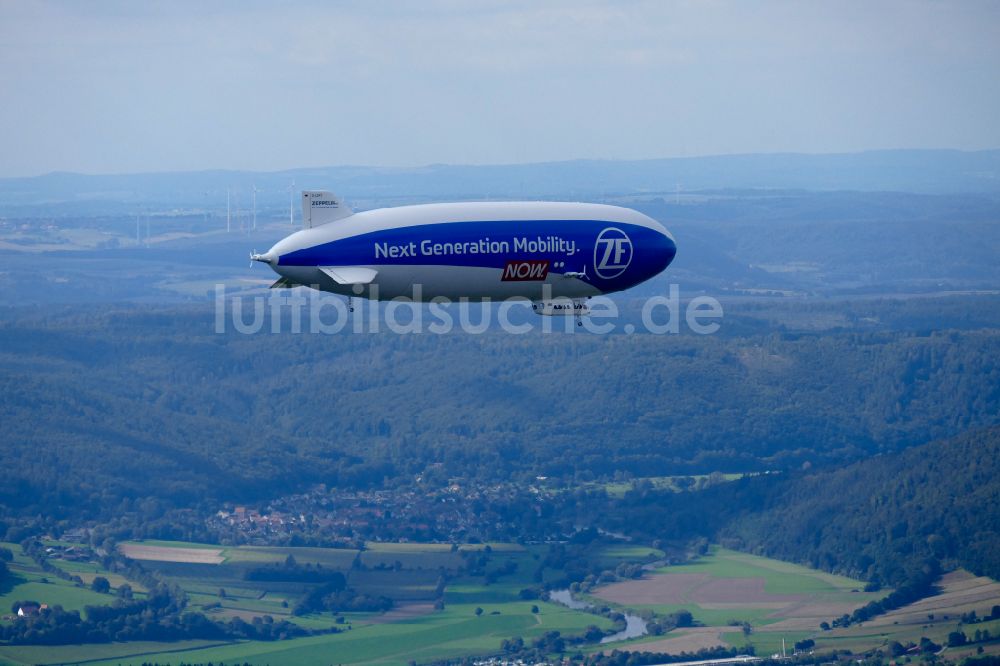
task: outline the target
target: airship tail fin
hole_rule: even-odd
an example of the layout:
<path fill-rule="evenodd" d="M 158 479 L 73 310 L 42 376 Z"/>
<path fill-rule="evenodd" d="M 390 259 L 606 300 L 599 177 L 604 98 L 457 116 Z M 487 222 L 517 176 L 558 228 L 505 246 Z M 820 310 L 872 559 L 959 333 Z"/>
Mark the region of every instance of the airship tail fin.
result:
<path fill-rule="evenodd" d="M 302 191 L 303 228 L 307 229 L 325 224 L 348 217 L 353 215 L 353 210 L 343 202 L 341 198 L 329 191 Z"/>

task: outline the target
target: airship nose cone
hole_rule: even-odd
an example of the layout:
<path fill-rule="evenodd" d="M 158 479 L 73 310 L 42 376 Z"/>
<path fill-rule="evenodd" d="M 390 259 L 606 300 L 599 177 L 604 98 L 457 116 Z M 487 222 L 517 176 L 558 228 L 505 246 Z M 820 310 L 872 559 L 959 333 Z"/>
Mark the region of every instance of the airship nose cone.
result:
<path fill-rule="evenodd" d="M 664 268 L 670 265 L 675 257 L 677 250 L 677 245 L 672 235 L 668 232 L 666 232 L 658 249 L 661 255 L 662 260 L 664 263 Z"/>
<path fill-rule="evenodd" d="M 256 253 L 251 253 L 251 260 L 269 264 L 269 265 L 274 266 L 278 260 L 278 255 L 272 250 L 262 254 Z"/>

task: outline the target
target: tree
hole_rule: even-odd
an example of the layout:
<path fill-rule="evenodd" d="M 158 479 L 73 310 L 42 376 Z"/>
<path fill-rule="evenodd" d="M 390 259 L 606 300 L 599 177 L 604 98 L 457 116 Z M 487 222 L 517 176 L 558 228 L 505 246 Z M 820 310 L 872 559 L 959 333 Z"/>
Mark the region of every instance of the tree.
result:
<path fill-rule="evenodd" d="M 938 652 L 941 648 L 941 646 L 935 643 L 927 637 L 920 637 L 920 649 L 922 653 L 934 653 Z"/>
<path fill-rule="evenodd" d="M 524 647 L 524 642 L 523 638 L 519 636 L 515 636 L 514 638 L 508 639 L 504 639 L 501 644 L 501 649 L 506 652 L 515 653 L 520 652 Z"/>
<path fill-rule="evenodd" d="M 483 610 L 481 607 L 477 607 L 474 612 L 477 617 L 482 615 L 484 611 Z"/>
<path fill-rule="evenodd" d="M 96 592 L 106 594 L 110 592 L 110 584 L 107 578 L 100 576 L 96 576 L 91 584 L 91 589 Z"/>
<path fill-rule="evenodd" d="M 959 647 L 967 643 L 968 639 L 964 632 L 958 631 L 953 631 L 948 634 L 947 641 L 947 645 L 950 647 Z"/>
<path fill-rule="evenodd" d="M 16 614 L 22 606 L 30 606 L 39 607 L 40 603 L 36 601 L 30 600 L 20 600 L 18 601 L 14 601 L 11 606 L 11 612 Z"/>

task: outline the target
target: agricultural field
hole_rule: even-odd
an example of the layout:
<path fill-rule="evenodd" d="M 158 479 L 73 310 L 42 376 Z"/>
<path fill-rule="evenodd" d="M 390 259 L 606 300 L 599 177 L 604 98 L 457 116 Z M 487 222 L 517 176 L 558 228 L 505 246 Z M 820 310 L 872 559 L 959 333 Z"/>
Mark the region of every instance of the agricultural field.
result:
<path fill-rule="evenodd" d="M 962 628 L 971 638 L 976 628 L 1000 635 L 1000 620 L 961 626 L 960 616 L 974 610 L 980 618 L 989 614 L 993 605 L 1000 604 L 1000 583 L 987 578 L 978 577 L 961 570 L 944 575 L 939 585 L 940 593 L 905 607 L 848 628 L 822 632 L 819 626 L 889 593 L 890 589 L 872 593 L 861 592 L 865 583 L 792 564 L 714 547 L 709 555 L 691 563 L 660 568 L 638 581 L 621 582 L 597 588 L 590 599 L 638 611 L 648 609 L 663 614 L 686 608 L 700 626 L 675 630 L 662 637 L 646 637 L 613 645 L 614 648 L 676 653 L 718 646 L 753 646 L 759 656 L 780 653 L 783 639 L 789 653 L 795 642 L 808 638 L 816 640 L 815 650 L 849 650 L 859 654 L 886 646 L 892 641 L 919 643 L 923 635 L 944 646 L 949 632 Z M 977 646 L 949 650 L 949 659 L 974 653 Z M 1000 640 L 984 646 L 987 653 L 1000 653 Z M 743 634 L 742 622 L 750 623 L 751 634 Z"/>
<path fill-rule="evenodd" d="M 653 547 L 629 544 L 608 544 L 600 547 L 595 555 L 596 560 L 607 565 L 613 566 L 622 561 L 648 562 L 660 559 L 665 555 L 663 551 Z"/>
<path fill-rule="evenodd" d="M 850 627 L 820 633 L 816 638 L 818 648 L 845 649 L 860 652 L 879 648 L 893 641 L 902 643 L 917 642 L 922 635 L 943 646 L 950 631 L 963 631 L 971 637 L 976 630 L 988 630 L 992 636 L 1000 637 L 1000 620 L 963 624 L 960 617 L 974 610 L 979 618 L 988 616 L 993 606 L 1000 604 L 1000 582 L 984 577 L 977 577 L 963 569 L 944 575 L 938 585 L 941 593 Z M 975 652 L 977 646 L 948 649 L 950 659 Z M 985 653 L 1000 654 L 1000 640 L 983 645 Z"/>
<path fill-rule="evenodd" d="M 252 581 L 246 579 L 247 571 L 258 567 L 284 563 L 290 555 L 300 565 L 319 565 L 344 572 L 350 586 L 369 594 L 391 597 L 400 606 L 428 605 L 435 600 L 437 584 L 441 569 L 454 570 L 463 565 L 462 552 L 484 550 L 484 545 L 465 546 L 453 552 L 448 544 L 405 544 L 371 543 L 363 550 L 302 547 L 267 547 L 259 546 L 213 547 L 165 542 L 124 543 L 119 547 L 128 557 L 137 552 L 145 565 L 186 590 L 193 606 L 218 606 L 207 610 L 223 618 L 238 616 L 248 620 L 255 615 L 268 614 L 278 618 L 290 616 L 290 608 L 309 588 L 308 583 Z M 520 546 L 495 543 L 492 547 L 494 561 L 523 559 L 527 552 Z M 322 628 L 333 625 L 332 616 L 322 620 L 306 617 L 295 621 L 311 628 Z"/>
<path fill-rule="evenodd" d="M 717 646 L 753 645 L 759 655 L 780 652 L 782 637 L 789 648 L 797 641 L 818 633 L 819 625 L 885 595 L 887 591 L 863 593 L 863 582 L 788 563 L 714 547 L 709 554 L 691 563 L 657 568 L 641 579 L 616 583 L 598 588 L 591 593 L 592 600 L 638 611 L 650 610 L 663 615 L 686 609 L 700 626 L 676 631 L 661 637 L 648 637 L 614 645 L 622 649 L 660 650 L 673 653 Z M 749 623 L 752 633 L 744 635 L 742 623 Z"/>
<path fill-rule="evenodd" d="M 497 650 L 503 639 L 516 634 L 532 638 L 551 630 L 577 634 L 596 619 L 555 605 L 542 603 L 538 614 L 530 613 L 530 605 L 524 602 L 484 604 L 484 613 L 478 617 L 474 613 L 477 604 L 450 605 L 443 611 L 387 623 L 371 623 L 340 634 L 318 636 L 270 643 L 258 642 L 238 642 L 223 645 L 192 641 L 171 644 L 157 643 L 51 647 L 43 646 L 4 648 L 0 655 L 17 663 L 59 663 L 72 660 L 95 660 L 100 664 L 123 664 L 148 662 L 175 663 L 182 659 L 189 662 L 228 661 L 278 664 L 365 663 L 403 666 L 411 660 L 429 660 Z"/>
<path fill-rule="evenodd" d="M 69 610 L 78 610 L 82 612 L 86 605 L 104 605 L 109 603 L 115 598 L 111 595 L 94 592 L 87 587 L 78 587 L 73 583 L 41 570 L 36 563 L 22 552 L 20 545 L 12 543 L 0 543 L 0 546 L 10 549 L 14 555 L 14 559 L 9 565 L 11 575 L 0 587 L 0 614 L 5 616 L 11 613 L 11 606 L 14 602 L 31 600 L 51 606 L 60 605 Z M 57 562 L 57 567 L 66 569 L 74 575 L 78 572 L 71 566 L 76 564 L 78 569 L 85 569 L 80 574 L 85 580 L 90 571 L 85 564 Z M 4 648 L 0 647 L 0 657 L 2 657 Z"/>
<path fill-rule="evenodd" d="M 128 543 L 120 545 L 119 549 L 125 556 L 135 560 L 148 561 L 160 561 L 186 563 L 213 564 L 220 564 L 226 559 L 221 555 L 222 549 L 192 548 L 186 548 L 144 544 Z"/>
<path fill-rule="evenodd" d="M 551 604 L 540 604 L 540 613 L 530 613 L 530 604 L 522 602 L 481 603 L 484 614 L 478 617 L 474 613 L 477 604 L 451 604 L 443 611 L 389 623 L 369 624 L 340 634 L 312 637 L 272 643 L 248 642 L 181 653 L 163 652 L 143 655 L 143 660 L 164 662 L 181 658 L 187 661 L 202 662 L 218 660 L 276 664 L 359 663 L 403 666 L 411 660 L 423 661 L 498 650 L 501 640 L 511 636 L 537 637 L 547 631 L 558 630 L 567 633 L 580 632 L 596 618 Z M 122 660 L 111 659 L 100 663 L 117 664 Z"/>
<path fill-rule="evenodd" d="M 621 499 L 638 484 L 645 483 L 658 490 L 670 490 L 676 492 L 682 492 L 692 485 L 697 488 L 699 484 L 703 485 L 711 479 L 711 483 L 727 482 L 743 478 L 743 473 L 717 473 L 712 475 L 702 474 L 674 476 L 643 477 L 625 481 L 617 481 L 600 484 L 588 484 L 588 487 L 600 487 L 604 489 L 608 496 Z"/>
<path fill-rule="evenodd" d="M 370 543 L 365 550 L 281 547 L 206 547 L 196 544 L 148 541 L 122 544 L 123 553 L 140 553 L 144 567 L 181 586 L 188 594 L 190 607 L 220 621 L 239 616 L 246 621 L 265 614 L 313 629 L 338 628 L 341 632 L 273 642 L 245 641 L 223 642 L 131 643 L 78 646 L 0 646 L 0 660 L 16 664 L 49 664 L 82 661 L 99 664 L 123 664 L 149 662 L 234 662 L 297 664 L 332 663 L 403 664 L 498 651 L 502 640 L 521 635 L 526 641 L 554 630 L 567 635 L 580 634 L 590 625 L 611 629 L 609 619 L 546 602 L 521 600 L 520 591 L 535 584 L 532 577 L 545 548 L 491 543 L 486 571 L 505 570 L 487 585 L 483 576 L 456 575 L 465 553 L 484 556 L 487 545 L 465 545 Z M 283 563 L 291 555 L 299 565 L 311 564 L 338 569 L 347 576 L 349 585 L 365 593 L 391 596 L 396 605 L 387 613 L 343 613 L 338 617 L 326 612 L 293 617 L 290 610 L 310 587 L 305 583 L 246 580 L 246 571 L 258 566 Z M 648 547 L 594 545 L 593 558 L 612 567 L 624 561 L 635 561 L 663 554 Z M 444 609 L 435 609 L 438 580 L 442 569 L 453 573 L 444 595 Z"/>
<path fill-rule="evenodd" d="M 327 663 L 396 665 L 495 652 L 503 639 L 520 636 L 528 641 L 554 629 L 567 635 L 580 634 L 590 625 L 610 629 L 609 619 L 544 601 L 523 601 L 519 591 L 538 583 L 533 579 L 545 547 L 491 543 L 486 571 L 504 572 L 488 581 L 480 575 L 457 574 L 464 557 L 486 555 L 484 545 L 458 547 L 434 544 L 367 544 L 365 550 L 251 546 L 227 547 L 148 541 L 121 545 L 124 552 L 141 552 L 144 566 L 186 589 L 191 607 L 221 621 L 237 616 L 247 621 L 265 614 L 313 629 L 338 628 L 341 632 L 279 641 L 182 641 L 174 643 L 137 642 L 80 646 L 0 646 L 0 664 L 50 664 L 80 661 L 106 665 L 151 662 L 233 662 L 297 664 Z M 664 614 L 686 608 L 699 626 L 590 648 L 588 652 L 617 649 L 681 653 L 722 645 L 753 645 L 758 654 L 773 654 L 807 637 L 816 640 L 818 650 L 847 649 L 862 652 L 899 640 L 904 643 L 926 636 L 940 643 L 958 626 L 959 615 L 974 610 L 982 617 L 1000 600 L 1000 583 L 957 571 L 941 580 L 941 594 L 848 629 L 821 631 L 818 626 L 888 592 L 864 593 L 862 582 L 778 561 L 714 547 L 709 554 L 689 564 L 650 569 L 643 578 L 597 587 L 586 598 L 596 604 Z M 300 564 L 319 564 L 342 571 L 356 590 L 393 597 L 396 605 L 387 613 L 319 613 L 292 617 L 291 608 L 310 587 L 305 583 L 246 580 L 245 573 L 256 566 L 284 563 L 290 555 Z M 16 545 L 7 545 L 16 553 L 12 568 L 23 581 L 3 593 L 6 600 L 45 592 L 68 608 L 109 601 L 109 597 L 59 581 L 40 583 L 41 573 Z M 595 544 L 587 557 L 610 568 L 622 562 L 654 562 L 664 554 L 650 547 L 627 544 Z M 96 563 L 57 563 L 82 576 L 99 574 Z M 443 596 L 444 609 L 435 609 L 440 570 L 452 572 Z M 965 627 L 969 636 L 976 627 L 1000 634 L 1000 620 Z M 950 651 L 953 657 L 973 652 L 974 648 Z M 742 631 L 744 621 L 752 627 L 749 636 Z"/>
<path fill-rule="evenodd" d="M 116 590 L 120 585 L 127 584 L 132 588 L 134 593 L 141 594 L 147 592 L 142 584 L 135 581 L 131 581 L 118 574 L 108 572 L 96 562 L 88 562 L 49 560 L 53 565 L 69 574 L 79 576 L 85 585 L 89 586 L 97 576 L 103 577 L 109 581 L 112 590 Z"/>

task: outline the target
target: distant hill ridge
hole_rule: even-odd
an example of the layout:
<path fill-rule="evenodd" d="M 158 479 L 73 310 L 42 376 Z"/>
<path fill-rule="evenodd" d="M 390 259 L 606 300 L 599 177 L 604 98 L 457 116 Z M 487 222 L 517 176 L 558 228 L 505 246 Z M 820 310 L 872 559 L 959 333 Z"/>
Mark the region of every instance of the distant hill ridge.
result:
<path fill-rule="evenodd" d="M 62 202 L 202 206 L 224 206 L 227 187 L 242 193 L 245 206 L 251 186 L 259 188 L 258 206 L 288 206 L 288 189 L 294 179 L 297 188 L 328 187 L 350 199 L 399 198 L 539 198 L 554 196 L 588 199 L 642 193 L 676 193 L 727 188 L 892 191 L 935 194 L 964 192 L 1000 193 L 1000 150 L 966 152 L 955 150 L 888 150 L 852 153 L 826 154 L 775 153 L 632 160 L 586 160 L 500 165 L 431 165 L 416 167 L 332 166 L 265 172 L 213 170 L 188 172 L 96 175 L 56 172 L 34 177 L 0 179 L 0 215 L 20 207 Z"/>

